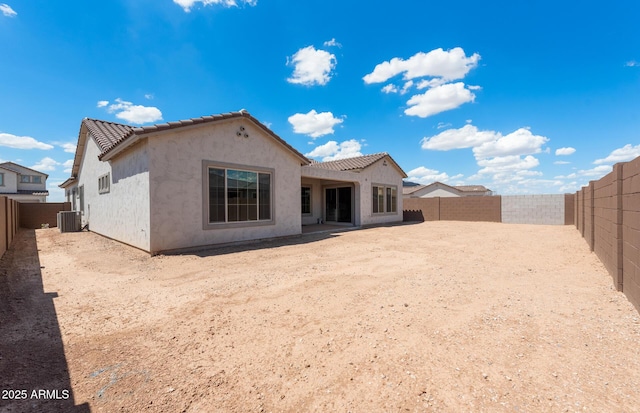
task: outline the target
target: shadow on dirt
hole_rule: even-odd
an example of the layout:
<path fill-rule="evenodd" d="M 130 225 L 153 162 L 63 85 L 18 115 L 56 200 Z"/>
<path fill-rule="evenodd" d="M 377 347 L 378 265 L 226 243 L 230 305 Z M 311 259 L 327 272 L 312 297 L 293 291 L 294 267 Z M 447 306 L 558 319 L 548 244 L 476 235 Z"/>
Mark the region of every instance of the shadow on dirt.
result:
<path fill-rule="evenodd" d="M 75 405 L 71 383 L 61 335 L 53 300 L 57 297 L 57 292 L 44 292 L 40 260 L 36 241 L 35 230 L 20 229 L 9 249 L 0 260 L 0 392 L 0 412 L 59 412 L 86 413 L 90 412 L 89 404 Z"/>

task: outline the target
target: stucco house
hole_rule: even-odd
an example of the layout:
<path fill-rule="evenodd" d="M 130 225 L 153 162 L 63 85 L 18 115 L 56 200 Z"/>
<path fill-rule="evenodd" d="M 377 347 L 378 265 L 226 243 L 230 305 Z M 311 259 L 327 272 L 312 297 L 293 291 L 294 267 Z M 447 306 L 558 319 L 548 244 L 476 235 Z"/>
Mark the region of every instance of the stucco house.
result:
<path fill-rule="evenodd" d="M 302 234 L 302 224 L 335 223 L 355 226 L 402 221 L 402 196 L 397 196 L 406 175 L 387 153 L 339 161 L 318 163 L 309 160 L 246 111 L 240 111 L 148 126 L 136 127 L 88 118 L 82 119 L 71 177 L 61 184 L 73 209 L 81 212 L 82 222 L 92 231 L 152 253 L 185 249 L 203 246 Z"/>
<path fill-rule="evenodd" d="M 434 182 L 428 185 L 405 185 L 403 188 L 403 198 L 419 198 L 442 197 L 455 197 L 478 196 L 491 196 L 494 192 L 481 185 L 452 186 L 439 182 Z"/>
<path fill-rule="evenodd" d="M 48 175 L 12 162 L 0 163 L 0 195 L 25 203 L 44 203 L 49 194 L 46 188 L 46 182 Z"/>

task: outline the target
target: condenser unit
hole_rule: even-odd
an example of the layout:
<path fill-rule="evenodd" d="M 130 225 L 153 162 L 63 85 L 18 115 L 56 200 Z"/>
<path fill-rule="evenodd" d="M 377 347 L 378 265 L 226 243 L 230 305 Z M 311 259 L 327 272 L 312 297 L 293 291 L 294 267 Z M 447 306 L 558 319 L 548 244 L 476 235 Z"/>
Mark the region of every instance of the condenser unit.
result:
<path fill-rule="evenodd" d="M 60 211 L 57 215 L 57 225 L 61 232 L 75 232 L 80 231 L 81 227 L 81 215 L 79 211 Z"/>

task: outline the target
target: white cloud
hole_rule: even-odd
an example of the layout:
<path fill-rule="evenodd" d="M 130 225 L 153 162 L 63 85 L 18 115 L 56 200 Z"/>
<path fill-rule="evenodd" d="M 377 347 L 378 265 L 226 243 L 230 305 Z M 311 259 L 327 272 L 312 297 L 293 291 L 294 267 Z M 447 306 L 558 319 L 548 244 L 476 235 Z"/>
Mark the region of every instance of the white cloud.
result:
<path fill-rule="evenodd" d="M 419 52 L 413 56 L 406 60 L 397 57 L 381 63 L 376 66 L 372 72 L 362 78 L 367 84 L 384 82 L 393 77 L 404 72 L 404 79 L 407 80 L 422 77 L 436 77 L 449 81 L 463 78 L 470 70 L 476 67 L 481 55 L 476 53 L 469 57 L 466 56 L 464 51 L 461 47 L 457 47 L 448 51 L 438 48 L 427 53 Z"/>
<path fill-rule="evenodd" d="M 146 94 L 144 95 L 145 99 L 150 100 L 154 99 L 154 95 L 152 94 Z"/>
<path fill-rule="evenodd" d="M 325 135 L 334 133 L 334 126 L 343 122 L 343 119 L 334 117 L 331 112 L 323 112 L 319 113 L 314 110 L 312 110 L 306 114 L 296 113 L 288 118 L 289 123 L 292 124 L 295 133 L 308 135 L 315 138 Z"/>
<path fill-rule="evenodd" d="M 116 113 L 116 117 L 124 120 L 130 123 L 139 124 L 154 122 L 162 119 L 162 113 L 157 107 L 147 107 L 140 105 L 135 105 L 131 102 L 124 101 L 118 97 L 113 104 L 109 105 L 107 111 L 110 113 Z M 103 107 L 107 105 L 100 106 L 100 104 L 107 101 L 100 101 L 97 107 Z"/>
<path fill-rule="evenodd" d="M 234 0 L 172 0 L 177 4 L 182 7 L 185 12 L 190 12 L 192 7 L 197 3 L 202 3 L 203 6 L 212 5 L 222 5 L 228 7 L 233 7 L 238 6 L 238 2 Z M 240 3 L 245 4 L 250 6 L 254 6 L 257 4 L 257 0 L 241 0 Z"/>
<path fill-rule="evenodd" d="M 75 153 L 76 149 L 76 145 L 72 143 L 64 143 L 59 145 L 59 146 L 64 149 L 64 152 L 71 153 Z"/>
<path fill-rule="evenodd" d="M 398 93 L 398 89 L 395 85 L 391 84 L 387 84 L 389 85 L 386 85 L 381 89 L 383 92 L 388 94 L 393 93 Z"/>
<path fill-rule="evenodd" d="M 17 136 L 12 134 L 4 133 L 0 133 L 0 146 L 2 146 L 17 149 L 34 149 L 49 150 L 55 146 L 38 141 L 32 137 L 24 136 Z"/>
<path fill-rule="evenodd" d="M 103 101 L 98 101 L 96 107 L 100 108 L 105 107 L 109 104 L 109 101 L 105 100 L 101 100 Z"/>
<path fill-rule="evenodd" d="M 322 44 L 326 47 L 342 47 L 342 45 L 338 42 L 337 42 L 335 38 L 330 39 L 332 40 L 326 41 Z"/>
<path fill-rule="evenodd" d="M 484 167 L 477 173 L 481 175 L 488 174 L 494 174 L 508 172 L 515 172 L 527 170 L 537 167 L 539 163 L 538 159 L 530 155 L 523 158 L 517 155 L 510 155 L 506 156 L 502 156 L 489 159 L 482 159 L 477 162 L 479 166 Z"/>
<path fill-rule="evenodd" d="M 336 65 L 337 61 L 335 55 L 323 50 L 317 50 L 312 46 L 308 46 L 299 50 L 293 55 L 288 63 L 294 65 L 294 74 L 286 80 L 291 83 L 311 86 L 312 85 L 324 85 L 328 83 L 331 78 L 332 72 Z"/>
<path fill-rule="evenodd" d="M 467 102 L 473 102 L 475 95 L 465 87 L 464 83 L 459 82 L 451 84 L 446 84 L 429 89 L 425 93 L 412 96 L 407 102 L 410 107 L 405 110 L 404 113 L 411 116 L 417 116 L 423 118 L 434 115 L 438 113 L 456 108 Z"/>
<path fill-rule="evenodd" d="M 574 173 L 564 176 L 560 175 L 553 178 L 558 179 L 574 179 L 582 177 L 586 177 L 594 179 L 598 179 L 612 171 L 612 166 L 608 165 L 601 165 L 587 170 L 580 170 Z"/>
<path fill-rule="evenodd" d="M 625 66 L 628 67 L 640 67 L 640 62 L 634 61 L 636 60 L 633 60 L 626 62 Z"/>
<path fill-rule="evenodd" d="M 557 165 L 566 165 L 571 163 L 572 162 L 564 161 L 555 161 L 554 164 Z"/>
<path fill-rule="evenodd" d="M 0 4 L 0 10 L 4 16 L 9 17 L 13 17 L 17 16 L 17 12 L 16 12 L 7 4 L 4 3 Z"/>
<path fill-rule="evenodd" d="M 323 162 L 354 157 L 358 156 L 362 156 L 361 150 L 362 146 L 357 140 L 354 139 L 346 141 L 339 144 L 335 141 L 330 141 L 323 145 L 317 147 L 305 155 L 306 157 L 321 158 Z"/>
<path fill-rule="evenodd" d="M 55 167 L 61 164 L 49 157 L 44 157 L 46 158 L 41 159 L 38 163 L 30 167 L 30 168 L 34 169 L 38 171 L 53 171 L 57 168 Z"/>
<path fill-rule="evenodd" d="M 520 128 L 514 132 L 505 136 L 500 136 L 496 140 L 483 143 L 479 146 L 472 148 L 476 159 L 482 159 L 492 157 L 503 157 L 511 155 L 523 155 L 539 153 L 543 150 L 541 148 L 549 139 L 543 136 L 532 134 L 528 128 Z"/>
<path fill-rule="evenodd" d="M 422 184 L 428 184 L 432 183 L 436 181 L 443 182 L 447 182 L 451 180 L 459 179 L 464 176 L 460 174 L 454 176 L 450 176 L 445 172 L 441 172 L 437 170 L 427 168 L 423 166 L 421 166 L 412 170 L 407 173 L 408 177 L 407 180 L 411 182 L 416 182 Z"/>
<path fill-rule="evenodd" d="M 446 150 L 476 147 L 486 142 L 495 141 L 499 137 L 498 133 L 491 131 L 479 131 L 478 128 L 470 124 L 468 124 L 459 129 L 448 129 L 432 137 L 426 137 L 422 139 L 421 144 L 422 149 L 448 151 Z"/>
<path fill-rule="evenodd" d="M 73 164 L 74 160 L 73 159 L 69 159 L 62 164 L 64 168 L 64 172 L 67 173 L 71 173 L 72 171 Z"/>
<path fill-rule="evenodd" d="M 636 158 L 636 157 L 640 156 L 640 144 L 633 147 L 630 143 L 624 146 L 624 147 L 616 149 L 609 154 L 606 158 L 598 159 L 593 163 L 596 164 L 613 163 L 629 161 Z"/>
<path fill-rule="evenodd" d="M 572 154 L 576 152 L 576 149 L 571 147 L 564 147 L 556 150 L 555 153 L 556 156 L 567 156 Z"/>

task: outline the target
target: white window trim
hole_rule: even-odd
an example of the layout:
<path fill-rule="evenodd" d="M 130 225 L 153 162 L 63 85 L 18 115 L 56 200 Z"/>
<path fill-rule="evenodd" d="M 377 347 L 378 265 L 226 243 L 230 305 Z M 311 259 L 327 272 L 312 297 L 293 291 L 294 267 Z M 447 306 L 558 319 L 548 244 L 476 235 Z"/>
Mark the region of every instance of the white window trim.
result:
<path fill-rule="evenodd" d="M 101 175 L 98 179 L 98 193 L 101 194 L 105 194 L 110 192 L 110 173 L 106 173 L 108 174 Z"/>
<path fill-rule="evenodd" d="M 301 185 L 301 191 L 302 189 L 303 188 L 308 188 L 309 190 L 309 212 L 303 212 L 301 211 L 303 216 L 309 216 L 313 215 L 313 189 L 312 185 L 304 185 L 306 184 Z M 302 203 L 302 198 L 301 201 Z"/>

